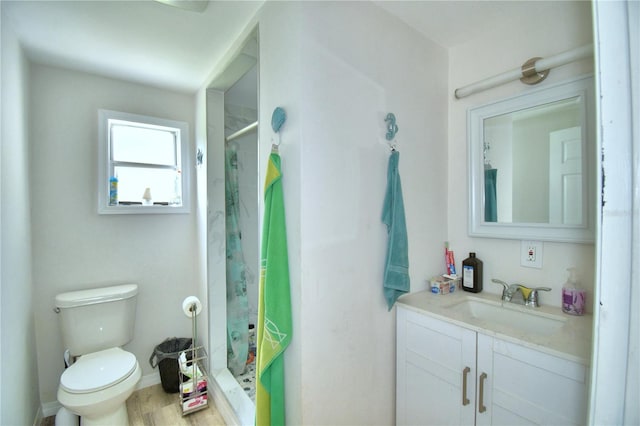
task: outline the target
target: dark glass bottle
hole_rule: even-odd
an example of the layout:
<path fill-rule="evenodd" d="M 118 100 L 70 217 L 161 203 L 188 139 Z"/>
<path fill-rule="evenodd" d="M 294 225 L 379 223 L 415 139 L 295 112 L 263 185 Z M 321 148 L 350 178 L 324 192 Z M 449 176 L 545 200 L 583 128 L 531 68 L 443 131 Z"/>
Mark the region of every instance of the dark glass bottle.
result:
<path fill-rule="evenodd" d="M 482 283 L 483 273 L 483 262 L 477 258 L 475 252 L 469 253 L 469 258 L 465 259 L 462 264 L 462 287 L 464 291 L 476 293 L 481 292 L 483 287 Z"/>

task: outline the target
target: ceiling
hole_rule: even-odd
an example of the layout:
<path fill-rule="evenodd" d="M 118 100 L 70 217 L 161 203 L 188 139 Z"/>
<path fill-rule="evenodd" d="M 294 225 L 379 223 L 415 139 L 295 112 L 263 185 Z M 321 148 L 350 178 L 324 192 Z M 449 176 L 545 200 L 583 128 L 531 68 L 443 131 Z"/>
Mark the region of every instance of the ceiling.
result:
<path fill-rule="evenodd" d="M 264 1 L 210 1 L 203 13 L 185 10 L 150 0 L 80 1 L 13 1 L 2 0 L 3 21 L 7 19 L 24 45 L 30 59 L 34 61 L 181 91 L 194 92 L 200 88 L 230 45 L 235 41 Z"/>
<path fill-rule="evenodd" d="M 211 0 L 203 12 L 184 10 L 149 0 L 129 1 L 18 1 L 2 0 L 3 25 L 7 22 L 13 27 L 26 49 L 29 58 L 34 61 L 186 92 L 195 92 L 202 86 L 217 63 L 236 40 L 264 1 L 223 1 Z M 374 1 L 382 8 L 402 20 L 433 41 L 448 48 L 469 40 L 476 34 L 501 27 L 517 19 L 525 19 L 532 6 L 532 1 Z M 554 2 L 536 1 L 536 9 Z"/>
<path fill-rule="evenodd" d="M 521 22 L 531 19 L 537 20 L 557 10 L 557 1 L 539 0 L 427 0 L 401 1 L 381 1 L 373 0 L 376 4 L 403 21 L 431 40 L 444 47 L 449 48 L 470 41 L 477 35 L 512 27 L 514 22 Z M 543 25 L 544 21 L 539 22 Z"/>

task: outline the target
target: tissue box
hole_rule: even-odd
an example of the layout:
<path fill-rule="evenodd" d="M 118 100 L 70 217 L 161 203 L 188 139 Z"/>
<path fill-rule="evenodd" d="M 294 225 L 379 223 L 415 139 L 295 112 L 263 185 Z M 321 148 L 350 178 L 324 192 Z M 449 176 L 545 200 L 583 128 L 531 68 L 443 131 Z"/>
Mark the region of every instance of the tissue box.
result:
<path fill-rule="evenodd" d="M 453 293 L 460 286 L 461 278 L 453 278 L 442 276 L 437 276 L 430 279 L 431 292 L 434 294 L 446 294 Z"/>

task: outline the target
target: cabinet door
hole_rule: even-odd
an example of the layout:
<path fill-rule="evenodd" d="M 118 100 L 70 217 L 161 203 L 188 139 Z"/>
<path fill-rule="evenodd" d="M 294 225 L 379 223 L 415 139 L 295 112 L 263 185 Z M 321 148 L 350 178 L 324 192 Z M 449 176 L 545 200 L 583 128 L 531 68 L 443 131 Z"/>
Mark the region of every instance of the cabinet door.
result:
<path fill-rule="evenodd" d="M 483 413 L 478 412 L 476 419 L 478 424 L 509 425 L 578 425 L 586 423 L 587 403 L 587 369 L 584 365 L 516 344 L 478 334 L 478 375 L 486 372 L 483 398 L 488 410 Z"/>
<path fill-rule="evenodd" d="M 476 333 L 443 321 L 411 311 L 399 306 L 397 312 L 397 355 L 396 424 L 401 425 L 466 425 L 474 423 L 475 380 L 476 374 Z"/>

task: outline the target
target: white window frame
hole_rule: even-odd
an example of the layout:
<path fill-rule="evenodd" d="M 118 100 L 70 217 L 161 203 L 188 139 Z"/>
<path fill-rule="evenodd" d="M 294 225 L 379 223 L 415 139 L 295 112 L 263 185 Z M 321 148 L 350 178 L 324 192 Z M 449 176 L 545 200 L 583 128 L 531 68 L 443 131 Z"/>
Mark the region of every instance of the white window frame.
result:
<path fill-rule="evenodd" d="M 99 139 L 98 160 L 98 214 L 163 214 L 190 213 L 190 174 L 188 150 L 189 140 L 188 124 L 184 122 L 122 112 L 100 109 L 98 113 L 98 135 Z M 141 205 L 109 205 L 109 184 L 111 165 L 110 120 L 120 120 L 141 123 L 147 125 L 166 127 L 176 129 L 179 134 L 180 154 L 180 169 L 182 184 L 182 206 L 162 205 L 145 206 Z"/>

